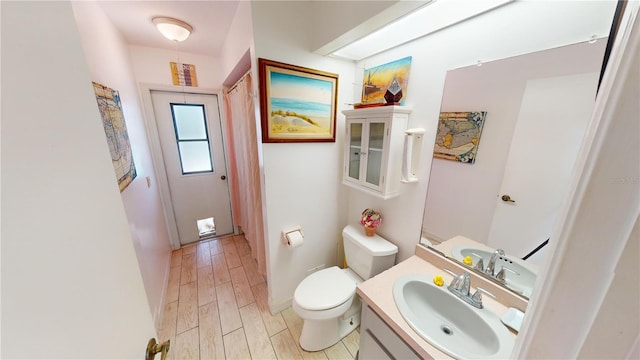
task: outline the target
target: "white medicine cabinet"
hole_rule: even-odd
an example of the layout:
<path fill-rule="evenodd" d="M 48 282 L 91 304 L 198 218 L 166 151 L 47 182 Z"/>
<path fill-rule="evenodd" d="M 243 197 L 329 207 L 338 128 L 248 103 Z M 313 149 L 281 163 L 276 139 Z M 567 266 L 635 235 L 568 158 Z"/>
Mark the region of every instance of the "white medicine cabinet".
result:
<path fill-rule="evenodd" d="M 346 118 L 346 135 L 344 159 L 343 180 L 344 184 L 376 196 L 386 199 L 399 195 L 400 191 L 400 182 L 402 167 L 404 136 L 411 110 L 401 106 L 382 106 L 342 111 Z"/>

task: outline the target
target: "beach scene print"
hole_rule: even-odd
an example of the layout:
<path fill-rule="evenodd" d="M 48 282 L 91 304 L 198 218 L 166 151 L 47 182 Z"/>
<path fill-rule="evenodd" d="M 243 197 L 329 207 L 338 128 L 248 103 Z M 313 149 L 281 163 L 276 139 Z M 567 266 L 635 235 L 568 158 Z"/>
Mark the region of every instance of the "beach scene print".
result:
<path fill-rule="evenodd" d="M 269 110 L 269 126 L 272 137 L 285 137 L 290 134 L 298 136 L 307 134 L 316 136 L 323 135 L 332 136 L 333 132 L 332 126 L 334 82 L 315 78 L 298 76 L 292 73 L 277 72 L 271 71 L 270 75 Z"/>

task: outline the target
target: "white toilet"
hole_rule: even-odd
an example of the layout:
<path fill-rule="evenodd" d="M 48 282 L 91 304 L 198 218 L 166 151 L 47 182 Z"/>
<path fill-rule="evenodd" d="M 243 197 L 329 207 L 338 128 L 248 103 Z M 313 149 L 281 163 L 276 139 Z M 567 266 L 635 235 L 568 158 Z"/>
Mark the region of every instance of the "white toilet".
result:
<path fill-rule="evenodd" d="M 396 246 L 377 235 L 370 237 L 366 236 L 364 230 L 361 226 L 347 225 L 343 230 L 344 250 L 348 268 L 342 269 L 336 266 L 317 271 L 304 279 L 296 288 L 292 303 L 292 308 L 304 321 L 299 341 L 302 348 L 308 351 L 317 351 L 330 347 L 339 341 L 357 327 L 360 323 L 360 316 L 361 304 L 356 292 L 356 286 L 361 282 L 372 277 L 393 266 L 395 262 L 395 257 L 398 250 Z"/>

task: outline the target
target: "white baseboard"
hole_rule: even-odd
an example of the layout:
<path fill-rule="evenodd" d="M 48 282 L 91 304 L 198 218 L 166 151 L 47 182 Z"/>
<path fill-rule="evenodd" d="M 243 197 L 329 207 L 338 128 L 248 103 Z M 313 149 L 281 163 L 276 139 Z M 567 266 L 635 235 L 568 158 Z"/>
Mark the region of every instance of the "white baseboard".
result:
<path fill-rule="evenodd" d="M 164 275 L 164 280 L 163 285 L 162 294 L 158 308 L 154 309 L 154 313 L 152 314 L 155 328 L 157 334 L 159 334 L 164 318 L 164 310 L 166 306 L 166 297 L 171 267 L 171 255 L 169 255 L 169 262 Z M 163 339 L 158 339 L 161 341 Z"/>
<path fill-rule="evenodd" d="M 277 304 L 273 304 L 271 300 L 269 300 L 269 308 L 271 312 L 271 314 L 276 314 L 292 306 L 292 298 L 289 298 L 284 301 Z"/>

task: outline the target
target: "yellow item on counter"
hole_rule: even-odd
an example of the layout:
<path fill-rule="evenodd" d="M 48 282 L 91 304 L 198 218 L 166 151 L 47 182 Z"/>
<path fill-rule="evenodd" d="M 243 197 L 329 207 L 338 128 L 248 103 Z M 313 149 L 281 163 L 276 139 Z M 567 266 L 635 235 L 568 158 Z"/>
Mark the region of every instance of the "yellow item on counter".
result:
<path fill-rule="evenodd" d="M 443 286 L 444 282 L 444 279 L 439 275 L 435 275 L 433 279 L 434 284 L 438 286 Z"/>
<path fill-rule="evenodd" d="M 463 260 L 463 262 L 465 265 L 472 266 L 473 260 L 472 261 L 472 257 L 469 256 L 465 256 Z"/>

